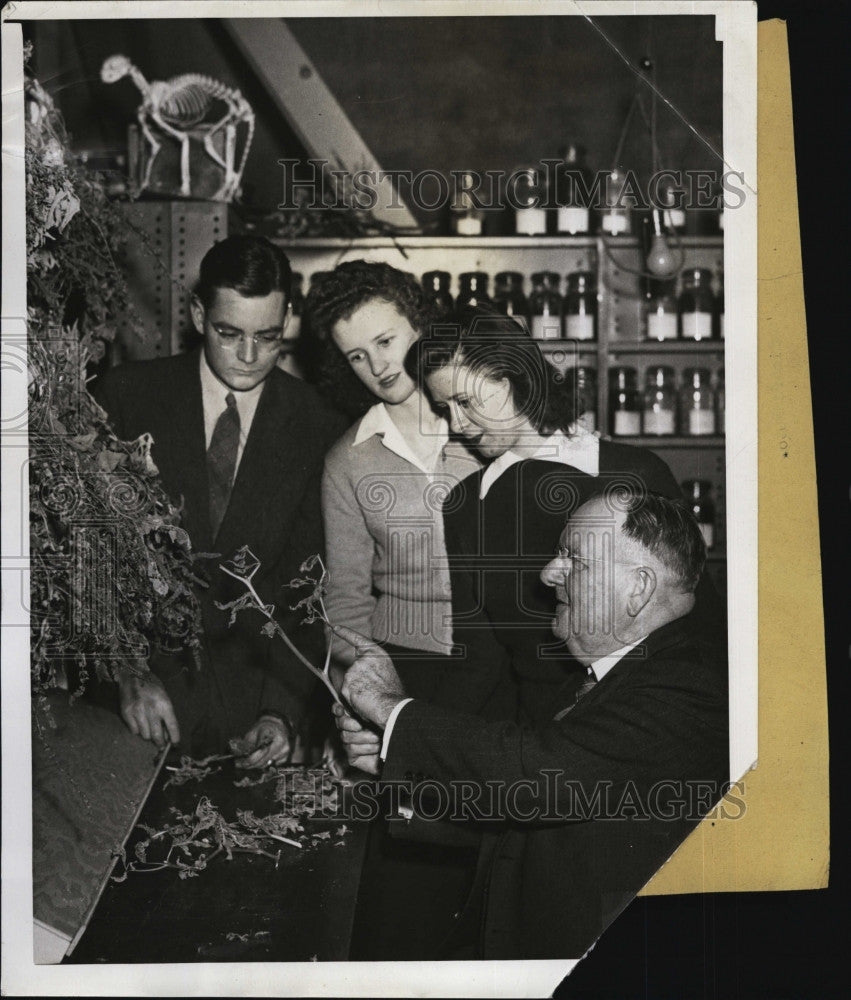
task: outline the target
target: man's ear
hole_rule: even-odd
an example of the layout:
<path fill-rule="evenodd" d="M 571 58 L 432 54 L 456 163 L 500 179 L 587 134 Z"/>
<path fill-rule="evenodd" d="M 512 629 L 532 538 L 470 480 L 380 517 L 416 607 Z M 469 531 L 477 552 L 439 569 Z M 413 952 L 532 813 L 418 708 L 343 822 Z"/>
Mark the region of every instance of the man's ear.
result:
<path fill-rule="evenodd" d="M 639 566 L 632 571 L 632 582 L 627 599 L 627 612 L 632 617 L 637 617 L 650 600 L 654 593 L 657 585 L 657 578 L 653 569 L 647 566 Z"/>
<path fill-rule="evenodd" d="M 196 331 L 199 335 L 204 336 L 205 328 L 205 309 L 198 296 L 193 294 L 190 301 L 190 314 Z"/>

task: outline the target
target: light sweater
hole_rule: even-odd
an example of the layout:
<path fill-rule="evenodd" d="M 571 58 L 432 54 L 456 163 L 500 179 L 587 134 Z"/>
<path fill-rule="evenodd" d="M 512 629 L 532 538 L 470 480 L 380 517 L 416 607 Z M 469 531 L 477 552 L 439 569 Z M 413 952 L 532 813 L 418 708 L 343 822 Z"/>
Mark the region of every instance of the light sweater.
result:
<path fill-rule="evenodd" d="M 322 493 L 329 584 L 325 603 L 331 622 L 348 626 L 380 643 L 388 642 L 420 651 L 449 654 L 452 642 L 450 581 L 444 539 L 442 502 L 454 486 L 481 465 L 461 444 L 446 441 L 437 454 L 433 470 L 425 470 L 406 446 L 382 403 L 376 405 L 334 445 L 326 457 Z M 332 644 L 333 654 L 348 664 L 354 655 L 350 645 L 336 639 Z"/>

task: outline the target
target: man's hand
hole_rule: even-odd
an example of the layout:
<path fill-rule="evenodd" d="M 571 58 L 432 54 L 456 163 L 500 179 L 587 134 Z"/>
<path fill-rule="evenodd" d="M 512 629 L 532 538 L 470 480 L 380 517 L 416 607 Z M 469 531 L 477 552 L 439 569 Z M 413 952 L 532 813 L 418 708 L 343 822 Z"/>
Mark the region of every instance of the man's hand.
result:
<path fill-rule="evenodd" d="M 365 726 L 347 712 L 343 706 L 335 703 L 332 707 L 336 725 L 345 748 L 349 764 L 371 774 L 378 775 L 380 765 L 379 756 L 381 745 L 381 740 L 378 734 Z"/>
<path fill-rule="evenodd" d="M 155 674 L 149 672 L 141 676 L 128 673 L 122 674 L 118 680 L 120 705 L 120 713 L 130 731 L 146 740 L 153 741 L 158 748 L 163 748 L 168 740 L 174 745 L 180 742 L 180 732 L 172 703 L 160 680 Z"/>
<path fill-rule="evenodd" d="M 262 716 L 248 731 L 241 742 L 245 749 L 245 755 L 236 760 L 235 766 L 242 769 L 259 768 L 286 762 L 290 755 L 292 747 L 290 730 L 284 721 L 276 716 Z"/>
<path fill-rule="evenodd" d="M 405 692 L 391 659 L 381 647 L 345 626 L 333 626 L 333 631 L 356 648 L 356 659 L 346 672 L 342 685 L 341 694 L 357 715 L 383 730 L 395 705 L 406 697 Z"/>

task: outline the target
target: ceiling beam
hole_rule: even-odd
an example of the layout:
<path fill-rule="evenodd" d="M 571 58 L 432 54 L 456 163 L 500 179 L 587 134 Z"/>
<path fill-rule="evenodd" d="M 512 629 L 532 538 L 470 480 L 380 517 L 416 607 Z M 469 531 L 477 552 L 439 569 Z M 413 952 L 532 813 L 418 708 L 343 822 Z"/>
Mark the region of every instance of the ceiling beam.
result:
<path fill-rule="evenodd" d="M 341 168 L 350 173 L 365 169 L 374 175 L 377 203 L 371 212 L 376 219 L 400 227 L 415 227 L 419 225 L 388 177 L 382 177 L 379 163 L 354 126 L 285 22 L 280 19 L 241 18 L 223 20 L 225 27 L 310 155 L 316 159 L 329 161 L 333 169 Z"/>

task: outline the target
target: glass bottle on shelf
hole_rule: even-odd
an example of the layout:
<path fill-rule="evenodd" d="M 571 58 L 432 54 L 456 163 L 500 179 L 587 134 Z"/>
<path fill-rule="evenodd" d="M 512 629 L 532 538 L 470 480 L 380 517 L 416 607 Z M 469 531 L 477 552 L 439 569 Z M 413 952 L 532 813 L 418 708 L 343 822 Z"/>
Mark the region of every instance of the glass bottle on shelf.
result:
<path fill-rule="evenodd" d="M 646 327 L 646 339 L 654 341 L 660 341 L 676 340 L 678 336 L 678 307 L 675 292 L 676 280 L 666 280 L 650 279 L 648 296 L 645 307 Z"/>
<path fill-rule="evenodd" d="M 457 307 L 476 306 L 483 304 L 491 304 L 488 292 L 489 275 L 484 272 L 477 271 L 475 272 L 465 272 L 459 275 L 459 292 L 456 302 Z"/>
<path fill-rule="evenodd" d="M 541 340 L 557 340 L 562 338 L 561 326 L 562 301 L 559 291 L 559 275 L 554 272 L 537 272 L 531 275 L 533 290 L 528 302 L 531 321 L 531 331 L 533 338 Z"/>
<path fill-rule="evenodd" d="M 715 505 L 710 495 L 712 490 L 711 484 L 705 480 L 686 480 L 682 484 L 685 497 L 694 515 L 708 550 L 713 548 L 715 540 Z"/>
<path fill-rule="evenodd" d="M 574 143 L 569 143 L 565 149 L 556 179 L 556 233 L 572 235 L 589 233 L 591 229 L 589 201 L 592 181 L 590 173 L 584 163 L 585 150 Z"/>
<path fill-rule="evenodd" d="M 714 298 L 711 287 L 711 271 L 706 268 L 689 268 L 682 272 L 682 289 L 679 296 L 680 334 L 683 339 L 697 341 L 711 339 L 714 307 Z"/>
<path fill-rule="evenodd" d="M 638 436 L 641 431 L 641 413 L 639 395 L 637 388 L 637 373 L 635 368 L 624 366 L 617 366 L 609 370 L 609 416 L 611 435 L 616 436 Z"/>
<path fill-rule="evenodd" d="M 723 367 L 718 370 L 716 380 L 716 391 L 715 395 L 716 401 L 716 420 L 717 430 L 719 434 L 725 434 L 725 370 Z"/>
<path fill-rule="evenodd" d="M 677 402 L 675 384 L 675 376 L 673 368 L 666 366 L 652 366 L 647 369 L 645 376 L 645 386 L 642 423 L 642 431 L 644 435 L 661 436 L 676 434 L 676 416 Z"/>
<path fill-rule="evenodd" d="M 520 318 L 528 325 L 529 311 L 529 305 L 523 290 L 523 274 L 515 271 L 498 272 L 495 277 L 494 304 L 505 315 Z"/>
<path fill-rule="evenodd" d="M 460 175 L 460 183 L 456 183 L 450 205 L 450 213 L 451 231 L 453 235 L 462 236 L 478 236 L 482 235 L 484 211 L 476 207 L 475 201 L 471 192 L 475 187 L 475 175 L 465 172 Z"/>
<path fill-rule="evenodd" d="M 600 229 L 601 233 L 612 235 L 628 235 L 632 232 L 631 208 L 624 200 L 624 189 L 627 176 L 626 171 L 621 168 L 615 168 L 606 175 L 605 186 L 605 203 L 600 215 Z"/>
<path fill-rule="evenodd" d="M 449 291 L 451 280 L 451 276 L 449 272 L 437 270 L 427 272 L 422 275 L 425 302 L 433 304 L 439 312 L 450 312 L 453 308 L 453 299 Z"/>
<path fill-rule="evenodd" d="M 717 323 L 716 334 L 719 339 L 725 339 L 725 305 L 724 282 L 723 272 L 718 275 L 718 292 L 716 296 L 716 319 Z"/>
<path fill-rule="evenodd" d="M 596 333 L 597 299 L 593 272 L 579 271 L 566 275 L 567 291 L 564 301 L 565 338 L 582 341 L 595 340 Z"/>
<path fill-rule="evenodd" d="M 677 183 L 674 177 L 666 176 L 660 180 L 658 194 L 658 206 L 662 211 L 662 223 L 666 231 L 681 233 L 685 232 L 686 226 L 686 213 L 684 207 L 687 194 L 682 185 Z"/>
<path fill-rule="evenodd" d="M 524 167 L 515 172 L 516 181 L 514 185 L 515 205 L 515 230 L 518 235 L 545 235 L 547 231 L 546 188 L 542 171 L 536 167 Z"/>
<path fill-rule="evenodd" d="M 683 433 L 693 436 L 713 435 L 716 431 L 715 406 L 714 394 L 710 384 L 710 372 L 705 368 L 689 368 L 684 371 L 681 393 Z"/>
<path fill-rule="evenodd" d="M 584 365 L 575 367 L 572 371 L 574 382 L 574 393 L 576 404 L 577 424 L 592 432 L 596 431 L 597 423 L 597 373 L 596 368 Z M 565 376 L 570 377 L 571 372 L 569 369 Z"/>

